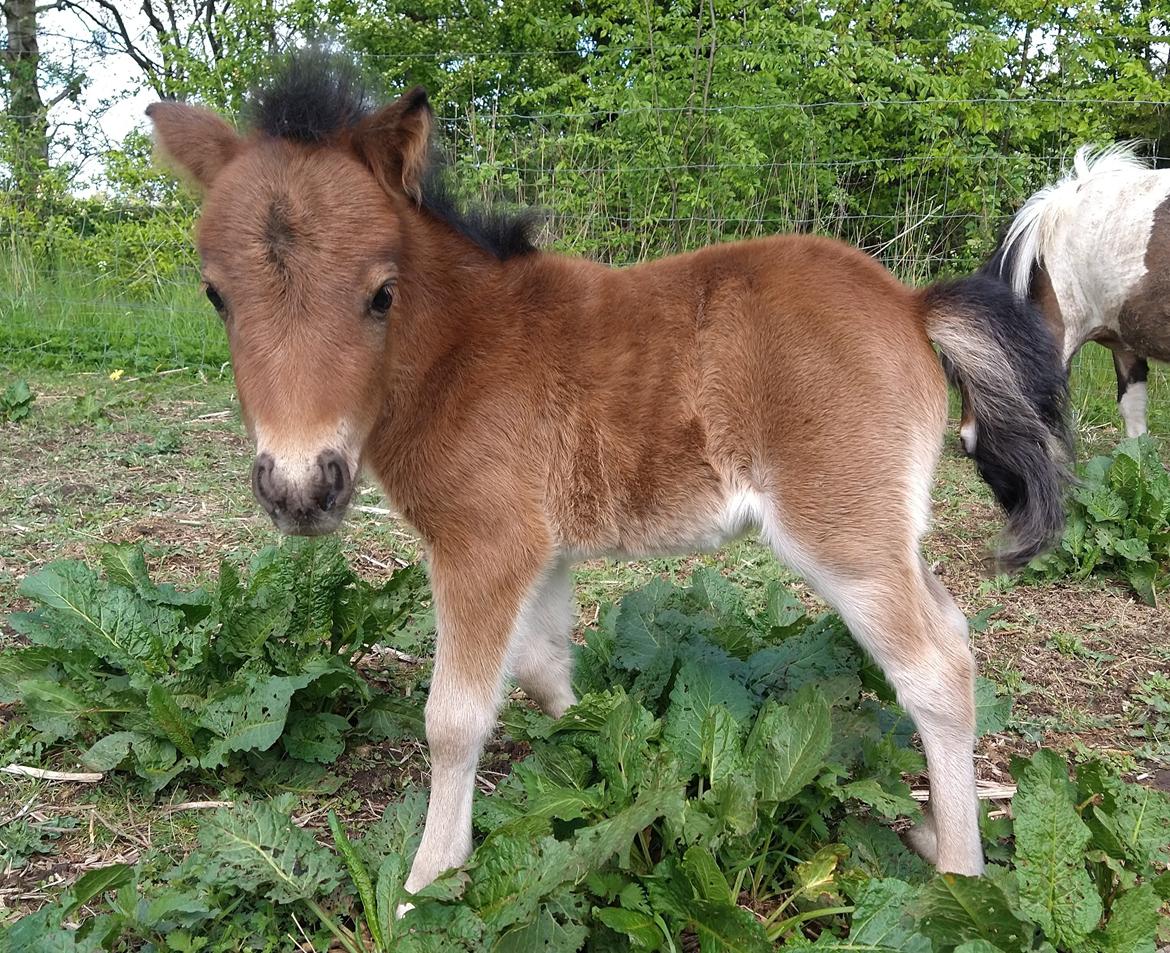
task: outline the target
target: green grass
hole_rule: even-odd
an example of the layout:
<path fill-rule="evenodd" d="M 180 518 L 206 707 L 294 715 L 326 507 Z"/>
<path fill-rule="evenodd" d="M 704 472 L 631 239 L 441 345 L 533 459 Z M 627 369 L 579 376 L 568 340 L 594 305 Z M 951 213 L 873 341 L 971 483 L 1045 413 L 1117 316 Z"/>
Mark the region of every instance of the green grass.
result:
<path fill-rule="evenodd" d="M 1099 441 L 1104 441 L 1103 446 L 1108 446 L 1117 440 L 1115 430 L 1121 426 L 1116 404 L 1116 377 L 1110 352 L 1104 347 L 1090 342 L 1074 358 L 1071 377 L 1072 407 L 1077 420 L 1081 437 L 1097 448 Z M 1170 366 L 1150 362 L 1148 424 L 1150 432 L 1161 440 L 1164 450 L 1170 433 Z"/>
<path fill-rule="evenodd" d="M 0 256 L 0 350 L 4 362 L 14 368 L 45 368 L 146 371 L 180 367 L 217 368 L 229 360 L 226 338 L 219 321 L 201 294 L 195 269 L 178 268 L 181 280 L 123 285 L 101 272 L 63 261 L 51 270 L 34 265 L 28 252 L 9 244 Z"/>

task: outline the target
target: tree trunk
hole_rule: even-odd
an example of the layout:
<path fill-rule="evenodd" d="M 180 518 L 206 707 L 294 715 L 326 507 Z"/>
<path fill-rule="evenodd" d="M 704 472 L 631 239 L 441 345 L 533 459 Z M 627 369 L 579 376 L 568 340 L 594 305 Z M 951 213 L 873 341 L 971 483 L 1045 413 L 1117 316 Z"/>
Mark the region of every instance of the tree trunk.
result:
<path fill-rule="evenodd" d="M 48 147 L 47 118 L 38 83 L 39 50 L 38 46 L 36 0 L 3 0 L 7 32 L 7 43 L 3 56 L 8 88 L 8 117 L 10 129 L 7 159 L 11 165 L 16 196 L 25 203 L 35 195 L 40 179 L 48 165 Z"/>

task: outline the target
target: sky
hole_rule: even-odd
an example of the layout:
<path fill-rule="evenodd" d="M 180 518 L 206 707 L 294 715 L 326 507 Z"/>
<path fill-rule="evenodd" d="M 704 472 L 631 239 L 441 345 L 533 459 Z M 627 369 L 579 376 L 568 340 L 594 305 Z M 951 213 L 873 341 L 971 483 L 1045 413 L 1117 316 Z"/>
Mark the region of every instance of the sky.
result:
<path fill-rule="evenodd" d="M 101 148 L 116 146 L 135 128 L 146 128 L 145 108 L 158 97 L 146 86 L 136 66 L 126 55 L 113 52 L 99 56 L 95 51 L 91 32 L 75 13 L 53 9 L 41 14 L 40 28 L 41 32 L 40 46 L 43 57 L 59 62 L 69 62 L 74 56 L 89 79 L 78 102 L 61 101 L 50 113 L 51 123 L 66 123 L 92 114 L 106 105 L 97 122 L 100 138 L 96 145 Z M 125 3 L 121 11 L 131 31 L 143 31 L 146 22 L 137 8 Z M 80 186 L 91 185 L 101 170 L 97 158 L 92 158 L 83 164 Z M 58 87 L 42 89 L 42 95 L 46 100 L 56 93 Z M 76 161 L 81 154 L 73 149 L 64 157 Z"/>

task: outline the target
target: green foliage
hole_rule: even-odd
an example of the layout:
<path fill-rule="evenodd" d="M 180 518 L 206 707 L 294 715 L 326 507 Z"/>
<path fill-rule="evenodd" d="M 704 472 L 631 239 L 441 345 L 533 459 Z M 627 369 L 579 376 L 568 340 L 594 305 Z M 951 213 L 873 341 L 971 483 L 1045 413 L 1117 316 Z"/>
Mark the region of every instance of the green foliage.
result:
<path fill-rule="evenodd" d="M 1110 456 L 1095 457 L 1078 469 L 1079 480 L 1073 491 L 1068 523 L 1059 549 L 1031 563 L 1031 575 L 1049 578 L 1069 576 L 1080 580 L 1095 572 L 1118 575 L 1127 580 L 1143 601 L 1156 606 L 1159 589 L 1164 587 L 1170 574 L 1170 475 L 1160 461 L 1156 444 L 1147 436 L 1122 440 Z"/>
<path fill-rule="evenodd" d="M 723 240 L 794 231 L 830 233 L 874 251 L 908 278 L 969 270 L 989 251 L 1005 219 L 1086 141 L 1151 140 L 1163 156 L 1170 141 L 1162 21 L 1154 4 L 956 4 L 946 1 L 782 5 L 756 0 L 685 5 L 501 3 L 473 0 L 455 6 L 428 0 L 390 7 L 353 0 L 318 4 L 236 0 L 207 22 L 179 24 L 193 46 L 164 41 L 154 81 L 169 94 L 237 115 L 246 91 L 268 74 L 271 51 L 293 37 L 335 36 L 391 95 L 419 82 L 429 88 L 456 180 L 465 196 L 548 209 L 552 246 L 620 264 Z M 226 360 L 222 338 L 193 293 L 198 281 L 190 235 L 195 201 L 151 161 L 148 137 L 140 129 L 103 156 L 103 194 L 88 198 L 70 197 L 66 173 L 37 176 L 37 192 L 0 200 L 1 257 L 22 263 L 0 279 L 0 345 L 29 362 L 100 361 L 103 354 L 131 352 L 141 361 L 218 364 Z M 147 339 L 138 345 L 126 325 L 147 329 Z"/>
<path fill-rule="evenodd" d="M 7 386 L 0 396 L 0 421 L 20 421 L 29 416 L 34 398 L 26 379 L 17 379 Z"/>
<path fill-rule="evenodd" d="M 31 821 L 21 817 L 0 822 L 0 867 L 11 868 L 20 868 L 33 856 L 39 854 L 50 854 L 54 851 L 53 843 L 62 833 L 70 830 L 76 826 L 76 820 L 72 818 L 56 818 L 53 824 Z"/>
<path fill-rule="evenodd" d="M 795 230 L 828 232 L 882 251 L 922 275 L 930 262 L 971 264 L 994 238 L 999 222 L 1051 171 L 1051 157 L 1088 138 L 1127 138 L 1121 127 L 1165 131 L 1165 118 L 1149 101 L 1165 101 L 1164 66 L 1142 39 L 1159 26 L 1150 13 L 1077 4 L 1059 11 L 1026 4 L 1017 9 L 945 2 L 781 6 L 756 0 L 642 7 L 616 2 L 577 8 L 547 2 L 510 6 L 475 0 L 456 9 L 424 1 L 416 16 L 373 17 L 362 3 L 339 15 L 348 39 L 393 89 L 425 83 L 453 139 L 463 175 L 479 194 L 494 193 L 556 211 L 555 229 L 565 246 L 621 262 L 728 238 Z M 1124 87 L 1146 105 L 1120 111 L 1093 98 L 1126 99 Z"/>
<path fill-rule="evenodd" d="M 35 937 L 71 950 L 94 938 L 170 945 L 169 949 L 233 950 L 308 927 L 317 947 L 361 951 L 668 951 L 869 950 L 875 953 L 1143 953 L 1151 950 L 1170 885 L 1157 871 L 1170 859 L 1170 798 L 1126 781 L 1102 762 L 1083 764 L 1071 780 L 1064 762 L 1046 750 L 1012 765 L 1018 785 L 1012 816 L 989 833 L 988 853 L 1001 859 L 981 879 L 936 874 L 906 849 L 882 819 L 914 811 L 900 773 L 921 768 L 898 711 L 862 689 L 863 682 L 887 696 L 835 617 L 810 618 L 790 595 L 776 588 L 758 616 L 745 610 L 741 595 L 715 573 L 699 572 L 686 589 L 656 581 L 602 617 L 579 654 L 579 703 L 555 721 L 522 706 L 504 712 L 508 731 L 531 750 L 490 796 L 477 797 L 474 822 L 483 839 L 466 865 L 413 896 L 403 889 L 425 816 L 425 796 L 410 790 L 356 840 L 330 815 L 331 850 L 294 820 L 295 798 L 240 803 L 205 820 L 192 854 L 160 877 L 148 863 L 112 871 L 111 894 L 76 931 L 64 926 L 69 897 L 0 932 L 0 947 Z M 331 611 L 325 602 L 293 613 L 311 616 Z M 110 578 L 138 578 L 131 565 Z"/>
<path fill-rule="evenodd" d="M 402 570 L 377 589 L 359 579 L 346 565 L 336 541 L 290 541 L 278 549 L 265 550 L 254 561 L 246 581 L 226 562 L 214 590 L 183 591 L 150 580 L 141 549 L 130 546 L 103 546 L 101 553 L 102 575 L 80 561 L 55 562 L 26 578 L 19 592 L 39 606 L 32 612 L 13 614 L 9 624 L 31 644 L 0 651 L 0 697 L 21 702 L 26 725 L 40 744 L 76 748 L 83 763 L 97 771 L 130 770 L 154 791 L 186 772 L 198 774 L 227 767 L 230 773 L 280 758 L 313 763 L 333 762 L 358 724 L 374 738 L 400 731 L 393 706 L 374 707 L 375 718 L 364 715 L 375 695 L 349 662 L 378 638 L 392 638 L 418 611 L 425 583 L 420 569 Z"/>

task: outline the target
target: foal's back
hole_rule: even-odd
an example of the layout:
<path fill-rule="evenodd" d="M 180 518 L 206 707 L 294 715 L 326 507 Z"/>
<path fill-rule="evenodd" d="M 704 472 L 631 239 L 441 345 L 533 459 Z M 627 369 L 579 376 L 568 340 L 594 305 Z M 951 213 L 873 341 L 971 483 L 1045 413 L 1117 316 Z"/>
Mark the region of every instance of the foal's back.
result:
<path fill-rule="evenodd" d="M 517 384 L 545 425 L 539 453 L 547 462 L 545 498 L 563 545 L 576 553 L 669 551 L 716 544 L 763 514 L 744 511 L 745 499 L 764 501 L 798 538 L 848 537 L 895 508 L 904 509 L 909 490 L 916 510 L 923 507 L 920 485 L 930 477 L 945 413 L 945 385 L 925 330 L 920 298 L 867 255 L 830 239 L 789 236 L 717 246 L 620 270 L 547 255 L 534 258 L 515 277 L 526 286 L 548 289 L 544 301 L 530 293 L 514 320 L 531 324 L 512 346 L 521 348 L 527 373 Z M 826 503 L 838 519 L 828 528 L 822 516 Z M 916 530 L 926 516 L 913 516 Z"/>

